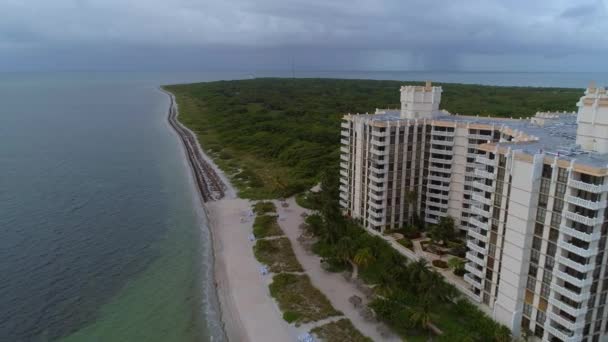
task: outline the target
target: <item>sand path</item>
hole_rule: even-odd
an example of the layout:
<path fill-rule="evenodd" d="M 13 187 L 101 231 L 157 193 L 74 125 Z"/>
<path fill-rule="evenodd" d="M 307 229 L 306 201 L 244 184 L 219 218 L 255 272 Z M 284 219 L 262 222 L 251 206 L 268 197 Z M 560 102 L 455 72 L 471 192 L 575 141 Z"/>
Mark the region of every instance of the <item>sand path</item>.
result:
<path fill-rule="evenodd" d="M 268 285 L 271 280 L 271 275 L 262 276 L 259 271 L 260 265 L 254 257 L 252 250 L 254 243 L 248 239 L 252 230 L 253 218 L 248 218 L 242 223 L 241 218 L 252 209 L 249 201 L 236 198 L 226 198 L 221 200 L 206 203 L 213 233 L 216 268 L 216 281 L 218 294 L 222 308 L 222 319 L 225 325 L 226 332 L 230 341 L 295 341 L 294 333 L 290 329 L 289 325 L 282 319 L 282 315 L 269 293 Z"/>
<path fill-rule="evenodd" d="M 320 257 L 306 250 L 297 240 L 302 232 L 299 227 L 304 221 L 302 217 L 303 212 L 309 213 L 310 211 L 299 206 L 293 197 L 286 200 L 288 204 L 288 208 L 283 208 L 280 201 L 274 200 L 279 216 L 279 224 L 292 244 L 294 252 L 310 279 L 313 285 L 326 295 L 334 307 L 338 310 L 342 311 L 346 317 L 350 319 L 354 326 L 365 335 L 371 338 L 375 341 L 402 341 L 397 336 L 383 337 L 378 331 L 379 323 L 370 322 L 365 320 L 348 300 L 353 295 L 357 295 L 364 299 L 364 303 L 366 303 L 365 296 L 354 284 L 345 280 L 341 274 L 327 272 L 320 267 Z"/>

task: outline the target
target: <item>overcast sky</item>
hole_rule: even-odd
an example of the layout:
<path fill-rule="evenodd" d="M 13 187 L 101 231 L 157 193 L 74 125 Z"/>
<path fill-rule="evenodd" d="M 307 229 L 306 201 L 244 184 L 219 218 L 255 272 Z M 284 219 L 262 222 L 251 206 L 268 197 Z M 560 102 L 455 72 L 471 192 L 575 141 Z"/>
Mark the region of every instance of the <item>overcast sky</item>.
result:
<path fill-rule="evenodd" d="M 444 1 L 422 0 L 55 0 L 0 0 L 0 71 L 21 70 L 110 70 L 221 69 L 234 70 L 289 69 L 292 56 L 298 69 L 322 70 L 403 70 L 608 71 L 608 0 L 456 0 Z"/>

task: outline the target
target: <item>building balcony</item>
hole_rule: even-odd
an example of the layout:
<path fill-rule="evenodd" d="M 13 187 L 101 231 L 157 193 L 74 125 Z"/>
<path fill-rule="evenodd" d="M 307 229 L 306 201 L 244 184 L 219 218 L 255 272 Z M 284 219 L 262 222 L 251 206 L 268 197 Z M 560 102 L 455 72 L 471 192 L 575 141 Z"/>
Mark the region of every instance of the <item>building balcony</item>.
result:
<path fill-rule="evenodd" d="M 340 157 L 341 160 L 347 162 L 351 161 L 350 160 L 350 158 L 348 154 L 341 154 Z"/>
<path fill-rule="evenodd" d="M 380 165 L 384 165 L 388 164 L 388 157 L 379 156 L 375 155 L 371 155 L 370 158 L 375 164 Z"/>
<path fill-rule="evenodd" d="M 439 207 L 447 210 L 449 206 L 449 204 L 447 203 L 443 203 L 436 201 L 432 201 L 432 199 L 436 199 L 433 197 L 427 197 L 427 204 L 430 205 L 437 207 Z"/>
<path fill-rule="evenodd" d="M 483 204 L 490 205 L 492 205 L 492 200 L 485 197 L 476 193 L 473 193 L 471 197 L 472 199 L 473 200 Z"/>
<path fill-rule="evenodd" d="M 347 185 L 340 185 L 339 189 L 341 192 L 345 192 L 348 193 L 349 191 L 349 189 Z"/>
<path fill-rule="evenodd" d="M 494 192 L 494 187 L 492 186 L 487 185 L 478 180 L 476 180 L 472 182 L 472 186 L 477 189 L 480 190 L 487 192 Z"/>
<path fill-rule="evenodd" d="M 562 330 L 558 328 L 553 326 L 549 323 L 550 324 L 545 324 L 545 327 L 548 333 L 559 339 L 564 342 L 577 342 L 582 340 L 582 336 L 580 335 L 575 335 L 572 331 Z"/>
<path fill-rule="evenodd" d="M 375 217 L 373 218 L 381 219 L 385 218 L 385 215 L 383 211 L 379 211 L 368 209 L 368 213 L 370 217 Z"/>
<path fill-rule="evenodd" d="M 441 140 L 435 139 L 431 139 L 431 144 L 435 145 L 448 146 L 450 147 L 454 145 L 454 141 Z"/>
<path fill-rule="evenodd" d="M 492 140 L 492 136 L 490 135 L 470 134 L 468 134 L 467 137 L 469 139 L 486 140 L 486 141 L 489 140 L 491 141 Z"/>
<path fill-rule="evenodd" d="M 349 168 L 349 163 L 347 162 L 341 162 L 340 165 L 341 168 L 344 169 L 349 169 L 350 167 Z"/>
<path fill-rule="evenodd" d="M 376 194 L 372 192 L 369 192 L 368 194 L 368 198 L 370 198 L 376 201 L 383 201 L 385 196 L 384 193 Z"/>
<path fill-rule="evenodd" d="M 426 214 L 429 215 L 434 215 L 439 217 L 443 217 L 447 215 L 447 212 L 443 212 L 438 210 L 428 209 L 428 207 L 425 211 Z"/>
<path fill-rule="evenodd" d="M 340 152 L 344 154 L 349 154 L 350 152 L 350 148 L 347 146 L 341 146 L 340 148 Z"/>
<path fill-rule="evenodd" d="M 430 217 L 428 216 L 425 217 L 425 222 L 432 224 L 437 224 L 439 223 L 439 219 Z"/>
<path fill-rule="evenodd" d="M 487 243 L 488 239 L 487 235 L 484 235 L 480 229 L 469 228 L 467 232 L 468 236 L 469 236 L 485 243 Z"/>
<path fill-rule="evenodd" d="M 341 144 L 344 145 L 350 145 L 350 139 L 348 139 L 342 138 L 341 140 Z"/>
<path fill-rule="evenodd" d="M 474 263 L 466 263 L 465 265 L 465 269 L 466 271 L 475 275 L 480 278 L 483 278 L 483 271 L 482 269 L 478 269 L 475 265 L 477 265 Z"/>
<path fill-rule="evenodd" d="M 348 170 L 344 169 L 340 169 L 340 175 L 344 178 L 348 178 L 349 174 Z"/>
<path fill-rule="evenodd" d="M 466 245 L 469 249 L 479 253 L 481 253 L 485 255 L 487 252 L 485 247 L 482 247 L 478 245 L 475 242 L 475 241 L 468 239 Z"/>
<path fill-rule="evenodd" d="M 390 145 L 387 139 L 382 138 L 384 140 L 379 140 L 380 138 L 376 137 L 372 137 L 371 142 L 372 145 L 377 146 L 383 147 L 384 146 L 388 146 Z"/>
<path fill-rule="evenodd" d="M 568 179 L 568 185 L 574 188 L 582 190 L 593 193 L 598 193 L 607 192 L 608 190 L 608 184 L 599 185 L 587 183 L 578 180 L 570 179 L 572 178 Z"/>
<path fill-rule="evenodd" d="M 448 137 L 452 137 L 456 134 L 455 133 L 454 131 L 446 131 L 432 130 L 431 133 L 431 135 L 438 136 Z"/>
<path fill-rule="evenodd" d="M 340 207 L 346 209 L 350 208 L 349 207 L 349 206 L 348 202 L 341 199 L 340 198 L 339 203 Z"/>
<path fill-rule="evenodd" d="M 427 192 L 427 198 L 433 198 L 443 200 L 449 200 L 449 195 L 441 193 L 439 193 Z M 433 203 L 435 203 L 434 201 Z"/>
<path fill-rule="evenodd" d="M 432 172 L 436 172 L 446 174 L 451 174 L 451 167 L 449 168 L 439 167 L 431 165 L 431 166 L 428 167 L 428 170 Z"/>
<path fill-rule="evenodd" d="M 476 177 L 479 177 L 493 180 L 495 179 L 495 175 L 492 173 L 488 172 L 484 170 L 479 169 L 475 169 L 474 173 Z"/>
<path fill-rule="evenodd" d="M 449 185 L 447 184 L 441 184 L 441 185 L 429 183 L 428 182 L 427 187 L 428 189 L 432 189 L 438 191 L 449 191 L 450 189 Z"/>
<path fill-rule="evenodd" d="M 573 322 L 567 318 L 555 312 L 549 311 L 547 314 L 548 318 L 563 326 L 567 329 L 573 331 L 575 331 L 584 327 L 585 323 L 583 319 L 578 319 L 574 322 Z"/>
<path fill-rule="evenodd" d="M 452 158 L 448 159 L 437 158 L 432 157 L 428 159 L 431 164 L 433 163 L 444 164 L 444 165 L 446 164 L 451 166 L 453 162 Z"/>
<path fill-rule="evenodd" d="M 370 200 L 368 203 L 369 207 L 373 209 L 381 210 L 385 208 L 385 206 L 383 202 L 379 203 L 376 203 L 375 201 Z M 379 200 L 382 201 L 382 199 Z"/>
<path fill-rule="evenodd" d="M 452 149 L 439 149 L 431 147 L 429 150 L 430 153 L 440 154 L 452 156 L 453 154 L 453 153 Z"/>
<path fill-rule="evenodd" d="M 430 175 L 426 177 L 429 180 L 443 182 L 450 182 L 451 179 L 450 176 L 444 176 L 446 177 L 435 175 Z"/>
<path fill-rule="evenodd" d="M 556 262 L 563 265 L 570 267 L 580 272 L 585 273 L 592 271 L 595 267 L 595 264 L 592 263 L 588 264 L 582 264 L 570 259 L 565 256 L 561 255 L 557 255 L 555 259 Z"/>
<path fill-rule="evenodd" d="M 373 174 L 369 174 L 369 179 L 374 182 L 379 183 L 385 183 L 387 179 L 387 174 L 383 174 L 385 173 L 379 175 Z"/>
<path fill-rule="evenodd" d="M 478 219 L 474 217 L 469 217 L 469 223 L 473 224 L 476 227 L 487 231 L 488 230 L 490 229 L 490 222 L 485 222 L 485 223 Z"/>
<path fill-rule="evenodd" d="M 586 242 L 590 242 L 599 240 L 601 236 L 601 232 L 597 231 L 593 233 L 589 233 L 583 232 L 567 226 L 563 223 L 560 226 L 560 231 L 570 236 L 575 237 Z"/>
<path fill-rule="evenodd" d="M 350 200 L 349 199 L 349 193 L 347 192 L 340 192 L 340 198 L 346 201 Z"/>
<path fill-rule="evenodd" d="M 347 137 L 350 137 L 350 131 L 348 130 L 341 130 L 341 136 L 349 138 Z"/>
<path fill-rule="evenodd" d="M 464 281 L 470 285 L 476 288 L 480 289 L 481 287 L 481 279 L 478 280 L 478 279 L 474 277 L 471 273 L 466 273 L 463 278 Z"/>
<path fill-rule="evenodd" d="M 596 201 L 585 200 L 575 196 L 570 195 L 566 195 L 565 200 L 570 203 L 586 208 L 592 210 L 598 210 L 606 207 L 608 201 L 604 200 L 595 202 Z"/>
<path fill-rule="evenodd" d="M 375 147 L 375 146 L 371 146 L 373 147 L 370 149 L 371 154 L 378 156 L 388 156 L 389 152 L 389 149 L 387 148 L 383 150 L 381 150 Z"/>
<path fill-rule="evenodd" d="M 471 208 L 471 212 L 477 215 L 479 215 L 489 219 L 491 217 L 491 213 L 490 212 L 476 206 L 474 206 Z"/>
<path fill-rule="evenodd" d="M 371 136 L 372 135 L 374 137 L 388 137 L 389 135 L 389 131 L 381 132 L 377 130 L 372 130 Z"/>
<path fill-rule="evenodd" d="M 560 269 L 556 269 L 553 273 L 554 275 L 555 276 L 576 286 L 580 288 L 583 288 L 591 285 L 593 280 L 591 276 L 586 276 L 586 278 L 582 279 L 577 278 L 564 272 L 559 270 Z"/>
<path fill-rule="evenodd" d="M 347 177 L 340 177 L 340 183 L 345 184 L 343 185 L 347 185 L 349 184 L 348 179 Z"/>
<path fill-rule="evenodd" d="M 486 266 L 483 258 L 479 258 L 475 253 L 471 252 L 467 252 L 466 255 L 466 259 L 469 261 L 473 262 L 482 267 Z"/>
<path fill-rule="evenodd" d="M 477 155 L 475 160 L 478 163 L 491 166 L 495 166 L 497 161 L 496 159 L 490 159 L 486 157 L 481 155 Z"/>
<path fill-rule="evenodd" d="M 385 168 L 384 165 L 373 165 L 370 167 L 370 171 L 373 172 L 380 174 L 383 174 L 385 172 Z"/>
<path fill-rule="evenodd" d="M 348 129 L 350 129 L 351 125 L 349 121 L 344 121 L 342 122 L 341 123 L 341 128 Z"/>
<path fill-rule="evenodd" d="M 386 190 L 386 183 L 382 183 L 381 185 L 375 185 L 375 184 L 370 182 L 368 186 L 368 189 L 379 192 L 382 192 Z"/>
<path fill-rule="evenodd" d="M 556 284 L 552 284 L 551 286 L 552 290 L 577 302 L 582 302 L 588 300 L 590 297 L 590 291 L 582 291 L 580 294 L 566 288 L 562 286 Z"/>
<path fill-rule="evenodd" d="M 585 216 L 572 212 L 567 209 L 566 208 L 563 212 L 563 217 L 583 224 L 589 226 L 595 226 L 603 222 L 603 218 L 599 217 L 592 218 Z"/>
<path fill-rule="evenodd" d="M 549 303 L 555 307 L 566 312 L 570 315 L 574 317 L 578 317 L 585 314 L 587 310 L 583 307 L 579 308 L 576 308 L 559 300 L 555 297 L 553 293 L 549 296 Z"/>
<path fill-rule="evenodd" d="M 560 238 L 558 241 L 558 246 L 561 248 L 576 254 L 582 257 L 587 258 L 588 258 L 596 254 L 595 251 L 590 248 L 587 248 L 587 249 L 576 246 L 575 245 L 565 241 Z"/>

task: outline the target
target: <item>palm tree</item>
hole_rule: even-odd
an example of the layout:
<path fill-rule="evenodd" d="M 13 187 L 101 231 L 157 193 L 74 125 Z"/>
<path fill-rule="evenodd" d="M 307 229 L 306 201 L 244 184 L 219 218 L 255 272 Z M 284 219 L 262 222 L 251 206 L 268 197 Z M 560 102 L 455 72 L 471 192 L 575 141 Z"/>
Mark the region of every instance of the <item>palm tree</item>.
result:
<path fill-rule="evenodd" d="M 430 323 L 432 325 L 431 308 L 431 302 L 423 298 L 418 305 L 411 306 L 409 310 L 410 310 L 409 318 L 411 323 L 413 327 L 418 328 L 425 330 L 429 330 Z"/>
<path fill-rule="evenodd" d="M 353 274 L 352 272 L 351 280 L 357 278 L 358 274 L 358 269 L 357 265 L 353 260 L 355 253 L 355 243 L 349 236 L 345 236 L 339 239 L 336 248 L 336 257 L 342 261 L 350 263 L 353 269 Z"/>
<path fill-rule="evenodd" d="M 355 255 L 353 260 L 355 264 L 361 267 L 366 267 L 373 263 L 375 260 L 375 258 L 370 248 L 369 247 L 365 247 L 358 250 Z"/>

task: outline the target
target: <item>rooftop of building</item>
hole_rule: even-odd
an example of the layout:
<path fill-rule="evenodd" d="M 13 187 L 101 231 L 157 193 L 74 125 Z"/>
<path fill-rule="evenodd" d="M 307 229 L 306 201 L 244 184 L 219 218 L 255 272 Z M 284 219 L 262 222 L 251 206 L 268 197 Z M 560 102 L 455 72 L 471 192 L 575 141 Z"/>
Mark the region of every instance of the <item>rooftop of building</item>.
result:
<path fill-rule="evenodd" d="M 518 119 L 494 117 L 468 116 L 450 114 L 449 112 L 442 110 L 435 115 L 430 121 L 446 123 L 457 123 L 475 125 L 493 126 L 511 130 L 521 135 L 525 141 L 513 142 L 502 142 L 494 143 L 495 146 L 509 148 L 532 155 L 543 153 L 547 156 L 555 156 L 562 160 L 574 160 L 578 163 L 599 168 L 608 168 L 608 154 L 601 154 L 582 150 L 576 143 L 577 118 L 574 112 L 538 112 L 535 117 Z M 401 117 L 401 111 L 397 109 L 380 109 L 378 114 L 362 114 L 366 119 L 372 121 L 395 123 L 409 121 Z"/>

